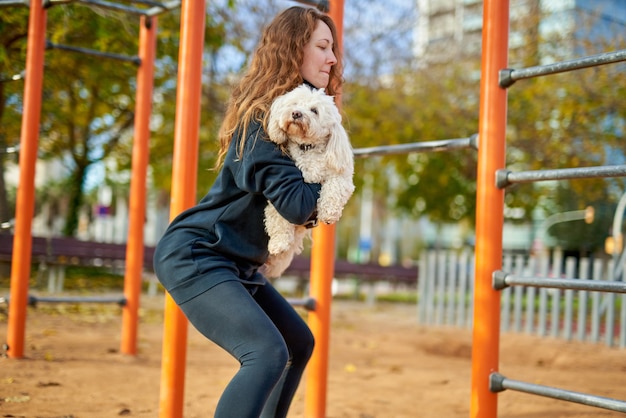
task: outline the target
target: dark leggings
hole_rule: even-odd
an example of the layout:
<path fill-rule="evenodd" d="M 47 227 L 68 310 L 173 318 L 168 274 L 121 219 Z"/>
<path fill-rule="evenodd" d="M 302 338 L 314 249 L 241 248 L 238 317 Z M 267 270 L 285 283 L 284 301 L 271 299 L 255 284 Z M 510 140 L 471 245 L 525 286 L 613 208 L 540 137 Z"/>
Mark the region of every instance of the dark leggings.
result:
<path fill-rule="evenodd" d="M 256 289 L 252 296 L 239 281 L 226 281 L 182 304 L 181 308 L 194 327 L 206 337 L 227 351 L 240 362 L 241 367 L 226 388 L 217 405 L 215 418 L 271 418 L 286 417 L 290 405 L 314 346 L 314 339 L 306 323 L 286 300 L 269 283 Z"/>

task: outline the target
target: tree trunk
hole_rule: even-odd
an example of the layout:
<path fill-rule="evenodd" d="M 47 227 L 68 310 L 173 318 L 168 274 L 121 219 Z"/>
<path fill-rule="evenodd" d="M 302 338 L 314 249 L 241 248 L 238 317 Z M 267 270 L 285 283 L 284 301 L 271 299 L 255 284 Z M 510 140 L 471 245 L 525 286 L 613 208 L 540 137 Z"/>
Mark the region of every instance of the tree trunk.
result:
<path fill-rule="evenodd" d="M 83 188 L 85 180 L 85 177 L 87 166 L 78 166 L 72 175 L 73 179 L 69 186 L 69 199 L 68 210 L 63 234 L 70 237 L 75 236 L 78 227 L 80 210 L 83 203 Z"/>

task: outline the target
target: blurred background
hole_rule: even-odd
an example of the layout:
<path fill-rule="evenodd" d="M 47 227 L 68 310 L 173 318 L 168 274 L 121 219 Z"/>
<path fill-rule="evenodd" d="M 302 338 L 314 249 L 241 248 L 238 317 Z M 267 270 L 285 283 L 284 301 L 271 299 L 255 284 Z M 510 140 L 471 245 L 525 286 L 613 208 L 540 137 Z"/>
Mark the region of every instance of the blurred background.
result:
<path fill-rule="evenodd" d="M 482 12 L 482 2 L 474 0 L 345 1 L 344 40 L 345 85 L 341 99 L 345 125 L 355 148 L 469 137 L 478 132 Z M 52 48 L 46 54 L 36 185 L 37 193 L 33 237 L 73 237 L 80 240 L 124 244 L 128 229 L 128 203 L 137 67 L 133 64 Z M 424 249 L 471 250 L 474 244 L 477 151 L 468 149 L 448 152 L 418 153 L 356 160 L 356 192 L 337 227 L 337 258 L 354 263 L 414 266 Z M 518 82 L 508 97 L 507 166 L 513 170 L 522 170 L 626 164 L 624 137 L 626 117 L 626 67 L 624 63 Z M 544 182 L 510 187 L 505 196 L 504 253 L 525 254 L 559 251 L 566 256 L 604 258 L 623 251 L 621 239 L 615 240 L 611 229 L 616 221 L 622 231 L 626 179 L 616 178 L 566 182 Z M 626 3 L 620 0 L 574 1 L 511 0 L 510 68 L 528 67 L 626 48 Z M 216 174 L 212 169 L 219 148 L 216 137 L 232 83 L 241 73 L 263 27 L 279 10 L 299 3 L 283 0 L 207 1 L 197 199 L 207 192 Z M 178 8 L 160 16 L 150 146 L 149 190 L 144 233 L 146 246 L 154 246 L 168 224 L 180 22 Z M 18 162 L 29 8 L 16 1 L 0 3 L 0 234 L 11 234 L 19 167 Z M 139 18 L 76 1 L 53 3 L 48 12 L 46 37 L 50 42 L 132 56 L 137 55 Z"/>

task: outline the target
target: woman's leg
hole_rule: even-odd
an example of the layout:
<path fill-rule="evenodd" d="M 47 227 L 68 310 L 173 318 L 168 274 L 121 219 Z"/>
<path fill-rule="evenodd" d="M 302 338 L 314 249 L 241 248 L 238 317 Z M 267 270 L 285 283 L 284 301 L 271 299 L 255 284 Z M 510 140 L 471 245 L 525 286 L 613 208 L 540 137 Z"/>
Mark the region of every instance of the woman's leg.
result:
<path fill-rule="evenodd" d="M 181 308 L 189 320 L 202 334 L 234 356 L 240 362 L 241 367 L 226 388 L 218 403 L 215 418 L 258 418 L 270 394 L 282 375 L 288 361 L 289 352 L 282 335 L 274 324 L 241 283 L 237 281 L 229 281 L 220 284 L 187 302 L 182 304 Z"/>
<path fill-rule="evenodd" d="M 289 361 L 281 380 L 276 386 L 262 413 L 261 418 L 282 418 L 287 416 L 288 410 L 304 371 L 312 353 L 314 345 L 314 338 L 306 323 L 289 303 L 271 284 L 267 284 L 258 288 L 253 297 L 268 316 L 274 323 L 282 335 L 289 351 Z"/>

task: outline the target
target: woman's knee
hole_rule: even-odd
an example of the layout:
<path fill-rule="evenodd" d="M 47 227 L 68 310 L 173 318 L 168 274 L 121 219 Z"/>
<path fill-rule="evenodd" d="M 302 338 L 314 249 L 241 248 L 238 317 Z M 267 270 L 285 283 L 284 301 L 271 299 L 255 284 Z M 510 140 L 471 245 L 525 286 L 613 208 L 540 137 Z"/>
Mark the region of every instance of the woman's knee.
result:
<path fill-rule="evenodd" d="M 313 335 L 308 328 L 300 334 L 299 338 L 294 339 L 292 343 L 289 348 L 291 353 L 291 362 L 302 362 L 306 363 L 310 358 L 313 352 L 315 344 L 315 340 Z"/>
<path fill-rule="evenodd" d="M 243 353 L 238 359 L 243 367 L 252 367 L 265 369 L 263 373 L 274 374 L 280 376 L 287 365 L 290 359 L 289 351 L 284 341 L 265 342 L 261 344 L 256 344 L 252 343 L 250 347 L 242 351 Z"/>

